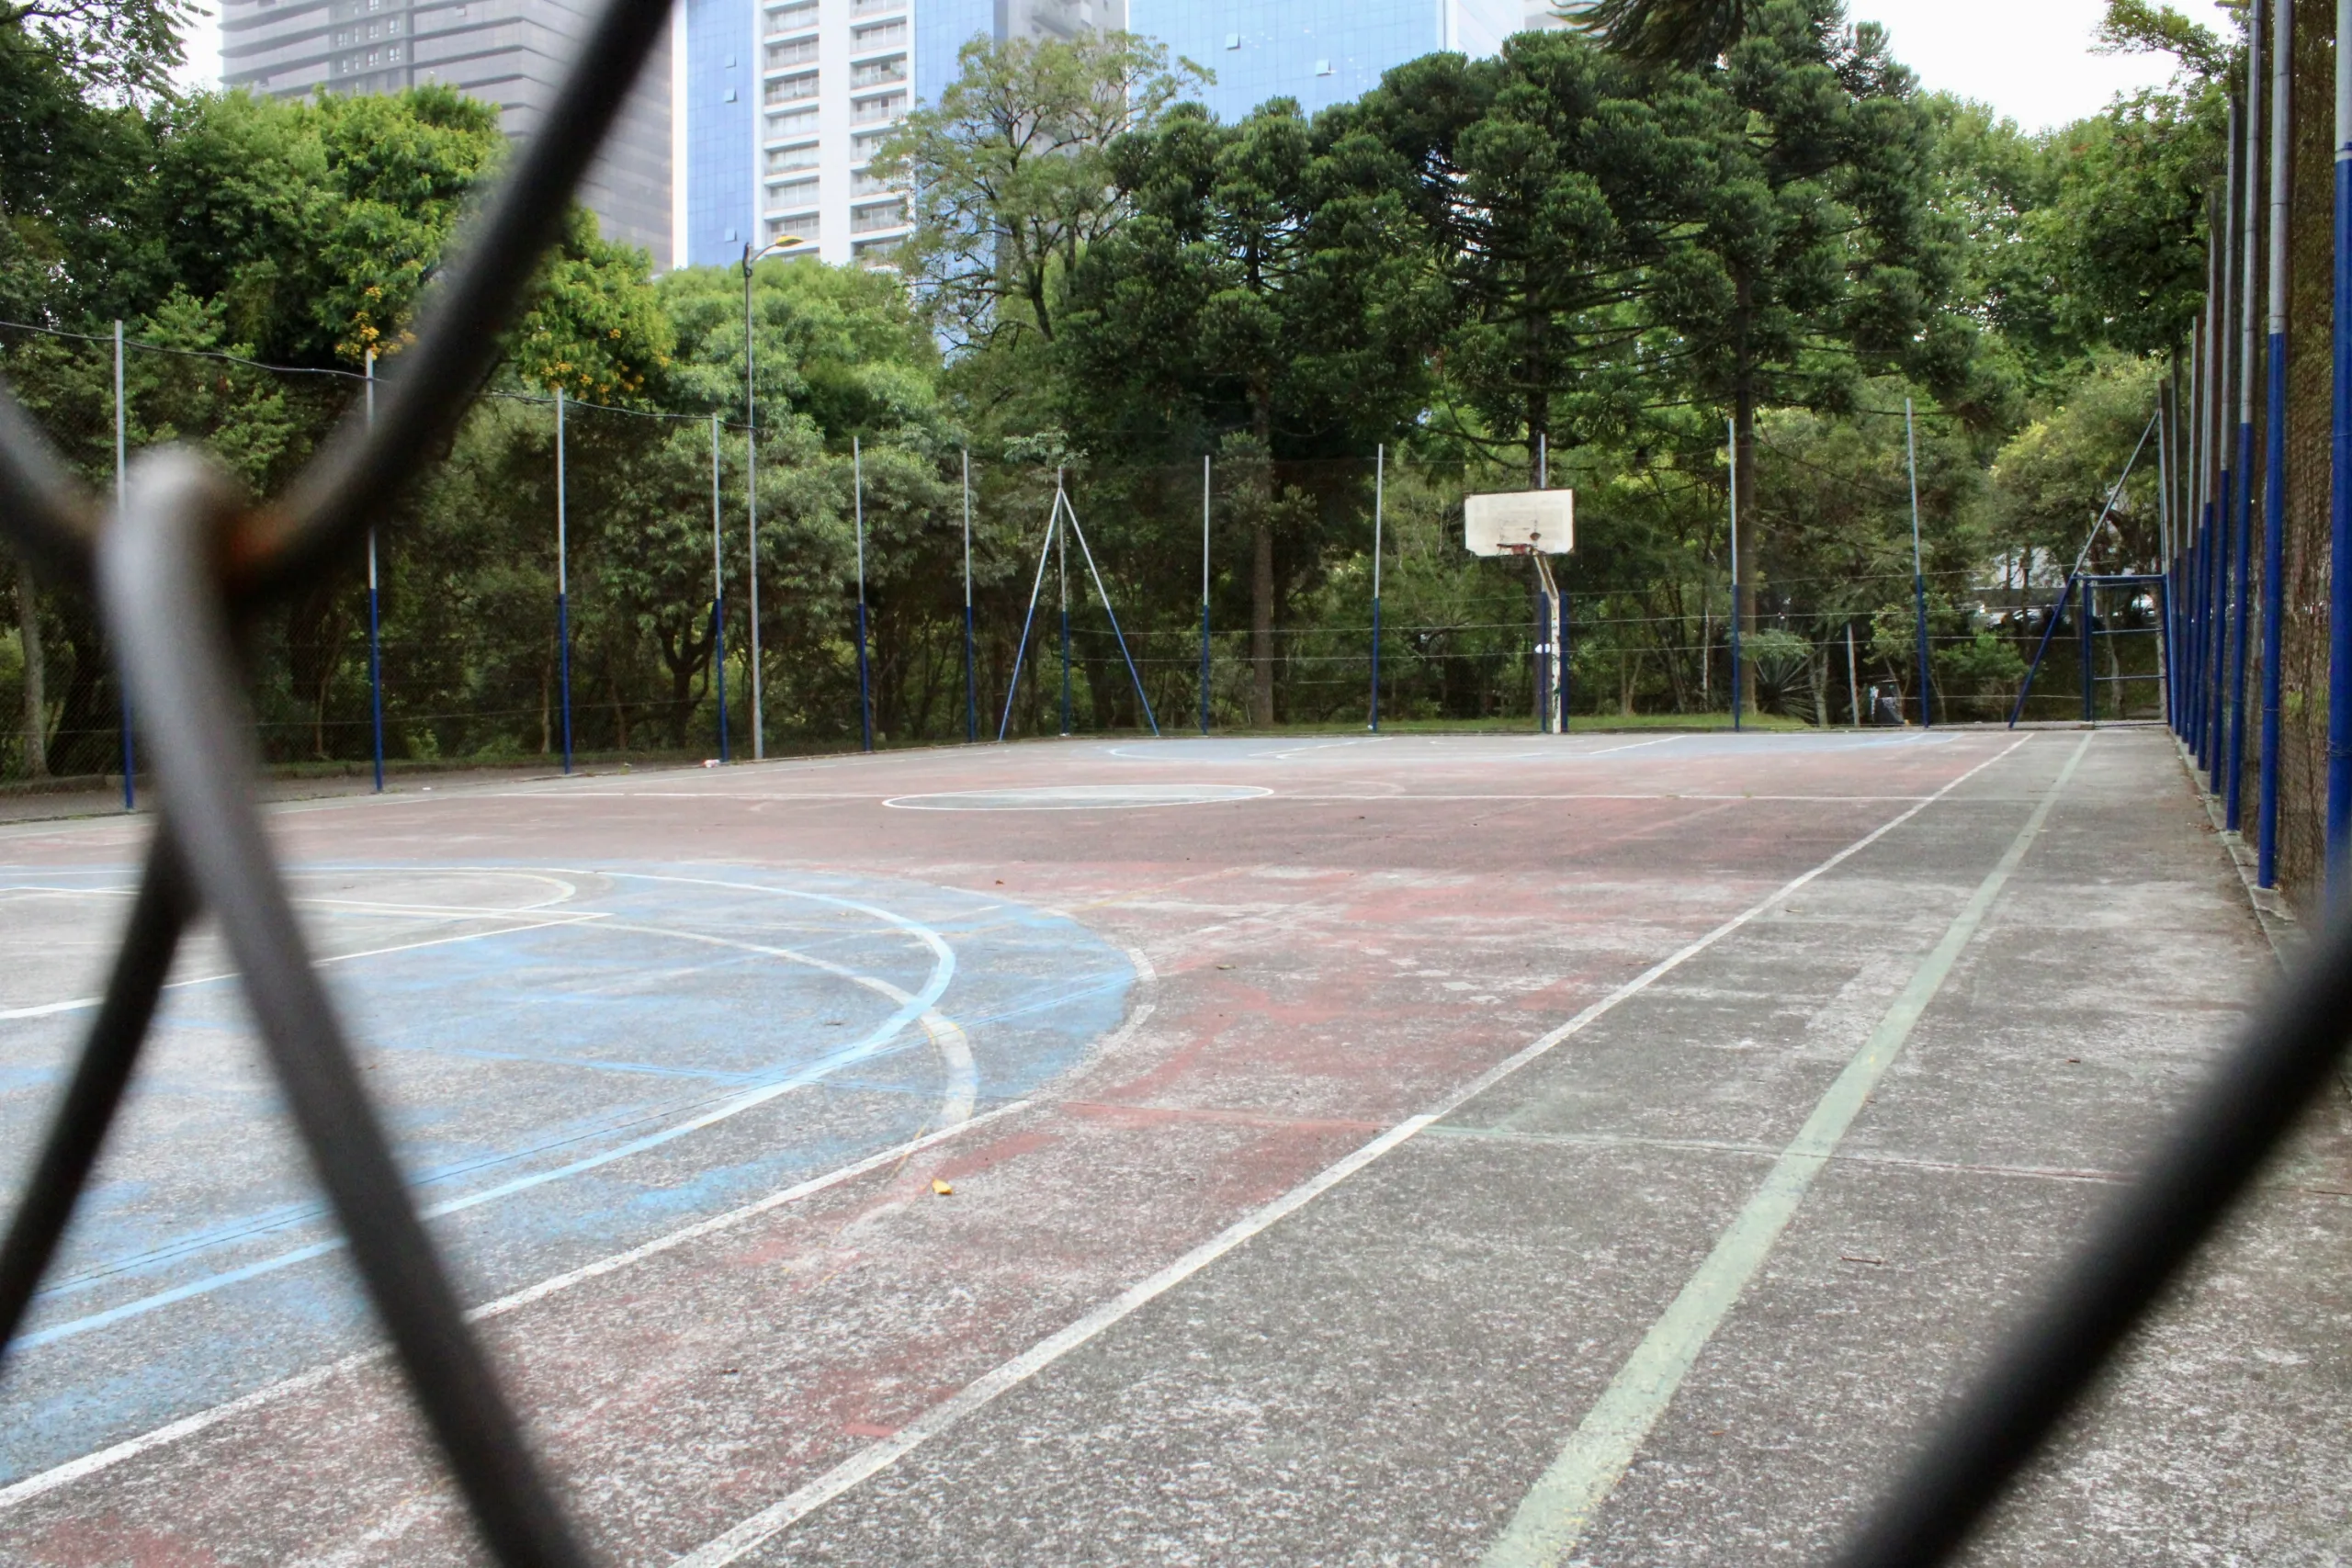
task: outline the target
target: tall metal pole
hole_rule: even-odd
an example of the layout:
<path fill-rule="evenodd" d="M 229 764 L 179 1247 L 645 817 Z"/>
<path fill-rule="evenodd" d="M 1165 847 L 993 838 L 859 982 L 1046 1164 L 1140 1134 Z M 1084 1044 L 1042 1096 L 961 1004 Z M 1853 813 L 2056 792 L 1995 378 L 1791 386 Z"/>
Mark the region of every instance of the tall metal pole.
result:
<path fill-rule="evenodd" d="M 1846 628 L 1846 641 L 1849 665 L 1849 709 L 1854 724 L 1859 728 L 1864 723 L 1859 692 L 1858 665 L 1854 628 L 1850 620 Z"/>
<path fill-rule="evenodd" d="M 2226 760 L 2225 822 L 2229 831 L 2242 830 L 2252 604 L 2256 388 L 2257 378 L 2257 271 L 2262 232 L 2264 94 L 2264 27 L 2269 9 L 2267 0 L 2254 0 L 2249 24 L 2240 255 L 2237 467 L 2238 480 L 2233 555 L 2235 565 L 2229 671 L 2231 711 Z"/>
<path fill-rule="evenodd" d="M 123 323 L 119 318 L 113 324 L 113 383 L 115 441 L 116 497 L 119 501 L 127 483 L 127 418 L 125 400 L 124 344 Z M 120 683 L 120 747 L 123 807 L 126 813 L 136 808 L 135 773 L 136 762 L 131 700 L 127 681 Z"/>
<path fill-rule="evenodd" d="M 379 594 L 377 531 L 371 523 L 367 533 L 367 575 L 368 633 L 368 665 L 372 728 L 373 780 L 376 794 L 384 791 L 384 749 L 380 639 Z M 375 353 L 371 346 L 365 354 L 364 412 L 367 424 L 372 430 L 375 412 Z"/>
<path fill-rule="evenodd" d="M 1385 443 L 1376 446 L 1375 473 L 1375 534 L 1373 556 L 1371 673 L 1370 713 L 1368 729 L 1376 734 L 1379 729 L 1379 672 L 1381 644 L 1382 553 L 1385 510 Z"/>
<path fill-rule="evenodd" d="M 976 743 L 978 738 L 977 706 L 976 644 L 971 562 L 971 494 L 969 451 L 966 447 L 962 453 L 963 546 L 965 660 L 967 704 L 967 743 Z"/>
<path fill-rule="evenodd" d="M 1730 529 L 1731 612 L 1729 618 L 1729 645 L 1731 670 L 1731 726 L 1736 732 L 1742 728 L 1743 690 L 1739 615 L 1739 571 L 1737 489 L 1736 421 L 1727 421 L 1730 460 Z"/>
<path fill-rule="evenodd" d="M 1203 736 L 1209 734 L 1211 718 L 1211 632 L 1210 602 L 1211 576 L 1210 535 L 1212 495 L 1212 457 L 1204 453 L 1203 459 L 1202 509 L 1203 527 L 1203 556 L 1199 694 L 1199 724 Z"/>
<path fill-rule="evenodd" d="M 746 482 L 747 491 L 748 599 L 752 693 L 752 733 L 754 761 L 764 759 L 763 717 L 763 681 L 759 589 L 759 533 L 756 461 L 757 430 L 754 381 L 754 334 L 752 247 L 748 242 L 744 245 L 745 363 L 745 405 L 747 434 Z"/>
<path fill-rule="evenodd" d="M 2352 39 L 2352 0 L 2336 0 L 2335 139 L 2332 343 L 2331 592 L 2326 816 L 2327 897 L 2332 907 L 2340 908 L 2352 902 L 2352 49 L 2341 41 Z"/>
<path fill-rule="evenodd" d="M 2232 630 L 2230 612 L 2235 495 L 2241 471 L 2234 468 L 2234 423 L 2231 417 L 2237 375 L 2243 371 L 2233 353 L 2237 333 L 2236 271 L 2241 181 L 2246 146 L 2245 106 L 2242 97 L 2232 97 L 2229 114 L 2230 152 L 2225 195 L 2224 239 L 2218 264 L 2222 284 L 2219 338 L 2215 344 L 2217 455 L 2222 467 L 2214 529 L 2215 558 L 2213 604 L 2214 634 L 2209 654 L 2211 699 L 2208 718 L 2208 789 L 2222 795 L 2227 768 L 2230 704 L 2228 655 Z"/>
<path fill-rule="evenodd" d="M 1060 644 L 1060 734 L 1067 738 L 1071 732 L 1071 675 L 1070 628 L 1067 568 L 1067 540 L 1061 530 L 1061 509 L 1066 504 L 1062 469 L 1057 468 L 1057 485 L 1052 519 L 1057 553 L 1057 567 L 1059 589 Z"/>
<path fill-rule="evenodd" d="M 2174 513 L 2172 490 L 2175 469 L 2172 449 L 2173 425 L 2171 386 L 2160 382 L 2158 431 L 2159 504 L 2159 569 L 2164 580 L 2165 594 L 2161 607 L 2159 652 L 2163 711 L 2168 728 L 2177 722 L 2173 705 L 2174 671 L 2176 667 L 2176 629 L 2172 612 L 2175 553 L 2173 527 Z"/>
<path fill-rule="evenodd" d="M 1915 630 L 1920 718 L 1923 729 L 1932 727 L 1930 667 L 1927 599 L 1925 587 L 1916 447 L 1916 429 L 1912 398 L 1905 397 L 1906 442 L 1914 557 Z"/>
<path fill-rule="evenodd" d="M 862 438 L 853 435 L 855 545 L 856 548 L 856 636 L 862 749 L 870 753 L 874 749 L 868 650 L 865 538 L 863 516 Z"/>
<path fill-rule="evenodd" d="M 2281 763 L 2284 533 L 2288 349 L 2287 345 L 2291 152 L 2291 80 L 2293 0 L 2273 0 L 2269 242 L 2264 530 L 2262 688 L 2257 814 L 2257 886 L 2269 889 L 2277 885 L 2278 798 Z"/>
<path fill-rule="evenodd" d="M 568 615 L 568 513 L 565 391 L 560 385 L 556 390 L 556 494 L 557 504 L 559 660 L 563 772 L 568 776 L 573 770 L 573 739 Z"/>
<path fill-rule="evenodd" d="M 723 764 L 730 761 L 725 676 L 724 601 L 722 546 L 720 419 L 715 412 L 710 417 L 714 572 L 714 602 L 713 606 L 714 665 L 717 699 L 719 761 Z"/>
<path fill-rule="evenodd" d="M 2207 303 L 2200 326 L 2199 402 L 2198 423 L 2200 456 L 2199 477 L 2199 541 L 2194 592 L 2198 614 L 2194 679 L 2197 705 L 2191 746 L 2200 772 L 2209 768 L 2211 757 L 2212 713 L 2218 692 L 2212 676 L 2217 595 L 2213 585 L 2219 564 L 2217 521 L 2221 481 L 2220 423 L 2222 274 L 2221 241 L 2226 227 L 2222 209 L 2208 202 Z"/>

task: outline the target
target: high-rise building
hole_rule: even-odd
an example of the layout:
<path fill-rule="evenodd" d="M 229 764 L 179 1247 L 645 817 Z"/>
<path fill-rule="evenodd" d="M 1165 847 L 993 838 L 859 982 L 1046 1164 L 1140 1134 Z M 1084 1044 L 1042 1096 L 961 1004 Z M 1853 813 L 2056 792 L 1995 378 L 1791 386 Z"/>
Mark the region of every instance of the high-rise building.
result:
<path fill-rule="evenodd" d="M 502 126 L 512 137 L 527 138 L 538 128 L 602 0 L 224 0 L 221 21 L 224 85 L 289 98 L 318 92 L 385 93 L 438 82 L 499 106 Z M 645 247 L 660 271 L 671 265 L 673 231 L 671 39 L 660 41 L 579 192 L 582 202 L 597 214 L 605 237 Z"/>
<path fill-rule="evenodd" d="M 956 72 L 958 51 L 970 38 L 1072 37 L 1091 28 L 1122 27 L 1126 0 L 684 0 L 682 162 L 685 196 L 681 252 L 689 265 L 740 261 L 746 245 L 843 263 L 878 259 L 908 231 L 906 194 L 870 173 L 873 152 L 918 99 L 933 101 Z"/>
<path fill-rule="evenodd" d="M 1235 120 L 1272 97 L 1292 97 L 1308 113 L 1360 96 L 1375 86 L 1385 71 L 1427 53 L 1450 50 L 1476 57 L 1497 53 L 1506 37 L 1527 25 L 1528 0 L 1132 0 L 1131 28 L 1165 44 L 1171 54 L 1213 72 L 1216 81 L 1197 95 L 1221 119 Z"/>

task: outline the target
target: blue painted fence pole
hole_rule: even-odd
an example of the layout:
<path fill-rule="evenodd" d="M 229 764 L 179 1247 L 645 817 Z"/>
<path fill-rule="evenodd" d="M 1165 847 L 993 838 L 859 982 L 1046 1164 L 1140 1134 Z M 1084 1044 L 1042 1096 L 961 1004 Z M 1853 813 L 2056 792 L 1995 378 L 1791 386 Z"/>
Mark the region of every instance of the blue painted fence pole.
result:
<path fill-rule="evenodd" d="M 1738 478 L 1737 430 L 1736 421 L 1726 421 L 1729 438 L 1729 519 L 1730 587 L 1729 649 L 1731 671 L 1731 720 L 1735 733 L 1742 729 L 1743 675 L 1741 656 L 1737 489 Z"/>
<path fill-rule="evenodd" d="M 1202 511 L 1203 522 L 1203 558 L 1199 688 L 1199 727 L 1204 737 L 1209 733 L 1211 721 L 1211 628 L 1210 598 L 1211 579 L 1210 539 L 1212 495 L 1212 457 L 1204 453 L 1203 461 Z"/>
<path fill-rule="evenodd" d="M 127 419 L 125 400 L 124 344 L 123 323 L 118 319 L 113 325 L 113 392 L 114 396 L 116 494 L 119 499 L 127 483 Z M 127 812 L 136 809 L 135 780 L 136 760 L 131 701 L 128 682 L 120 682 L 119 713 L 123 808 Z"/>
<path fill-rule="evenodd" d="M 2231 831 L 2242 830 L 2252 604 L 2256 389 L 2257 378 L 2256 299 L 2261 209 L 2263 201 L 2264 25 L 2270 7 L 2267 0 L 2254 0 L 2248 27 L 2247 108 L 2245 129 L 2245 169 L 2237 320 L 2239 331 L 2237 503 L 2233 557 L 2235 564 L 2229 675 L 2231 719 L 2226 750 L 2225 824 Z"/>
<path fill-rule="evenodd" d="M 863 518 L 862 445 L 860 438 L 853 435 L 854 512 L 857 584 L 855 627 L 859 689 L 859 713 L 863 750 L 872 752 L 874 745 L 869 672 L 865 542 Z"/>
<path fill-rule="evenodd" d="M 1923 729 L 1932 728 L 1932 694 L 1927 595 L 1925 585 L 1916 447 L 1916 429 L 1912 398 L 1905 397 L 1906 458 L 1908 469 L 1914 557 L 1915 632 L 1920 719 Z"/>
<path fill-rule="evenodd" d="M 2221 271 L 2222 282 L 2221 332 L 2216 355 L 2220 392 L 2216 411 L 2222 461 L 2219 503 L 2215 519 L 2214 635 L 2209 669 L 2211 695 L 2207 751 L 2209 791 L 2222 794 L 2227 765 L 2230 715 L 2229 656 L 2233 629 L 2230 614 L 2233 570 L 2243 565 L 2232 558 L 2240 470 L 2235 468 L 2235 433 L 2231 415 L 2239 379 L 2248 368 L 2233 355 L 2240 306 L 2234 265 L 2239 253 L 2239 211 L 2246 148 L 2245 103 L 2233 96 L 2229 108 L 2229 157 Z"/>
<path fill-rule="evenodd" d="M 718 760 L 723 765 L 729 761 L 729 724 L 725 678 L 726 652 L 724 632 L 724 603 L 721 519 L 720 416 L 713 413 L 710 420 L 712 474 L 714 574 L 713 630 L 715 685 L 718 707 Z"/>
<path fill-rule="evenodd" d="M 1385 443 L 1376 446 L 1375 473 L 1375 530 L 1373 556 L 1371 668 L 1371 685 L 1368 729 L 1374 734 L 1379 731 L 1381 626 L 1381 582 L 1385 511 Z"/>
<path fill-rule="evenodd" d="M 2278 800 L 2281 761 L 2284 532 L 2290 183 L 2291 151 L 2291 48 L 2294 0 L 2273 0 L 2268 306 L 2267 323 L 2263 603 L 2262 698 L 2257 807 L 2257 886 L 2277 886 Z"/>
<path fill-rule="evenodd" d="M 967 447 L 962 454 L 964 575 L 965 671 L 967 677 L 967 743 L 976 743 L 978 738 L 977 699 L 976 646 L 971 564 L 971 496 L 969 455 Z"/>
<path fill-rule="evenodd" d="M 2331 586 L 2326 821 L 2327 888 L 2330 904 L 2340 908 L 2352 900 L 2352 49 L 2340 41 L 2336 52 L 2336 76 L 2332 360 Z M 2335 38 L 2352 40 L 2352 0 L 2337 0 Z"/>
<path fill-rule="evenodd" d="M 568 615 L 568 513 L 565 394 L 560 386 L 556 392 L 556 488 L 558 538 L 558 618 L 560 693 L 562 751 L 562 771 L 567 776 L 573 771 L 573 742 Z"/>

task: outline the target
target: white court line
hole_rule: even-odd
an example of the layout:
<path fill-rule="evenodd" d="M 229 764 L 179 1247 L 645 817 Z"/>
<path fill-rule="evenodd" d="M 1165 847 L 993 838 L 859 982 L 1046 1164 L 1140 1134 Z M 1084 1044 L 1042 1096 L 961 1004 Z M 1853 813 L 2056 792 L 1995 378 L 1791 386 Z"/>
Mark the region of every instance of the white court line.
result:
<path fill-rule="evenodd" d="M 956 1126 L 922 1135 L 720 1215 L 700 1221 L 467 1311 L 469 1323 L 498 1317 L 699 1238 L 737 1226 L 752 1218 L 888 1166 L 1029 1107 L 1030 1101 L 1021 1100 L 975 1116 Z M 358 1352 L 0 1488 L 0 1512 L 40 1495 L 387 1358 L 389 1346 Z"/>
<path fill-rule="evenodd" d="M 2043 827 L 2095 737 L 2086 733 L 1993 870 L 1984 878 L 1905 987 L 1690 1279 L 1620 1369 L 1555 1460 L 1524 1496 L 1506 1528 L 1481 1558 L 1481 1568 L 1555 1568 L 1566 1561 L 1675 1397 L 1690 1371 L 1756 1277 L 1851 1124 L 1891 1067 Z"/>
<path fill-rule="evenodd" d="M 1922 800 L 1582 1010 L 1566 1022 L 1455 1090 L 1431 1111 L 1407 1120 L 1193 1250 L 917 1416 L 895 1436 L 876 1442 L 789 1495 L 675 1561 L 674 1568 L 722 1568 L 746 1555 L 824 1504 L 854 1487 L 1095 1337 L 1549 1052 L 1611 1011 L 1916 818 L 1981 773 L 2029 743 L 2022 736 Z"/>
<path fill-rule="evenodd" d="M 628 873 L 606 873 L 614 876 L 736 887 L 832 905 L 867 914 L 922 942 L 933 954 L 933 964 L 922 992 L 904 996 L 896 1011 L 866 1035 L 777 1080 L 741 1093 L 683 1121 L 552 1168 L 518 1176 L 421 1209 L 422 1220 L 443 1218 L 617 1162 L 734 1118 L 880 1054 L 909 1024 L 930 1015 L 957 970 L 953 950 L 929 927 L 876 906 L 802 891 Z M 296 1247 L 17 1337 L 13 1347 L 21 1350 L 80 1336 L 343 1249 L 348 1239 L 339 1235 Z M 751 947 L 745 944 L 693 933 L 663 932 L 716 945 Z M 958 1068 L 954 1045 L 941 1043 L 952 1076 Z M 802 957 L 783 949 L 750 949 L 788 958 Z M 524 1151 L 524 1157 L 546 1152 L 548 1145 Z M 838 970 L 838 966 L 811 960 L 821 967 Z"/>
<path fill-rule="evenodd" d="M 532 931 L 604 921 L 611 917 L 604 913 L 592 912 L 542 919 L 493 931 L 466 933 L 343 953 L 319 955 L 311 961 L 318 966 L 526 932 Z M 0 1010 L 0 1022 L 41 1017 L 96 1008 L 101 998 L 90 997 L 10 1010 Z M 170 982 L 161 988 L 170 990 L 216 984 L 239 977 L 233 971 Z"/>

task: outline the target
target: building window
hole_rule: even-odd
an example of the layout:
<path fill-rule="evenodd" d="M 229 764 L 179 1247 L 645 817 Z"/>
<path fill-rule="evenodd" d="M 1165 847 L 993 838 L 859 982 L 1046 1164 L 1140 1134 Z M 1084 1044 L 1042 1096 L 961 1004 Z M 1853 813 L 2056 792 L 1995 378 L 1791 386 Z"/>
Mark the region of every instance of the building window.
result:
<path fill-rule="evenodd" d="M 854 28 L 851 43 L 853 52 L 862 52 L 901 45 L 906 39 L 907 24 L 903 18 Z"/>
<path fill-rule="evenodd" d="M 875 156 L 890 133 L 886 130 L 863 132 L 852 137 L 852 158 L 856 161 L 863 161 Z"/>
<path fill-rule="evenodd" d="M 812 62 L 818 58 L 818 40 L 814 36 L 779 43 L 768 44 L 765 54 L 765 66 L 770 70 Z"/>
<path fill-rule="evenodd" d="M 766 33 L 771 36 L 816 28 L 819 19 L 816 0 L 802 0 L 798 3 L 770 9 L 766 16 Z"/>
<path fill-rule="evenodd" d="M 1225 48 L 1229 51 L 1240 49 L 1241 39 L 1239 33 L 1227 33 L 1225 39 Z"/>
<path fill-rule="evenodd" d="M 818 202 L 820 181 L 814 177 L 769 185 L 767 205 L 773 210 L 784 210 L 815 206 Z"/>
<path fill-rule="evenodd" d="M 866 99 L 853 100 L 852 121 L 854 125 L 868 125 L 895 120 L 903 114 L 907 100 L 905 93 L 891 93 Z"/>
<path fill-rule="evenodd" d="M 853 209 L 851 227 L 854 235 L 899 229 L 907 225 L 903 200 L 894 200 Z"/>
<path fill-rule="evenodd" d="M 766 153 L 766 170 L 770 175 L 816 167 L 819 162 L 820 148 L 815 142 L 789 147 L 771 148 Z"/>
<path fill-rule="evenodd" d="M 876 239 L 854 242 L 853 254 L 855 261 L 869 265 L 888 265 L 900 241 L 896 238 Z"/>
<path fill-rule="evenodd" d="M 865 169 L 854 170 L 852 180 L 852 197 L 862 197 L 896 192 L 899 187 L 889 181 L 876 175 Z"/>
<path fill-rule="evenodd" d="M 816 134 L 818 128 L 818 109 L 808 108 L 768 115 L 766 138 L 771 141 Z"/>
<path fill-rule="evenodd" d="M 1328 59 L 1320 59 L 1316 62 L 1316 69 L 1315 73 L 1318 76 L 1328 76 L 1333 73 L 1331 63 Z"/>
<path fill-rule="evenodd" d="M 812 99 L 819 96 L 819 73 L 810 72 L 801 74 L 775 80 L 767 83 L 765 101 L 772 106 Z"/>
<path fill-rule="evenodd" d="M 726 90 L 722 96 L 722 102 L 733 103 L 738 101 L 738 93 L 736 89 L 730 87 Z"/>
<path fill-rule="evenodd" d="M 899 13 L 906 9 L 906 0 L 852 0 L 852 15 L 856 17 Z"/>
<path fill-rule="evenodd" d="M 797 241 L 813 243 L 818 239 L 820 232 L 820 216 L 814 212 L 787 218 L 770 220 L 766 225 L 769 241 Z"/>
<path fill-rule="evenodd" d="M 907 62 L 905 55 L 901 54 L 890 58 L 856 64 L 852 68 L 851 84 L 853 91 L 891 83 L 904 82 L 907 78 Z"/>

